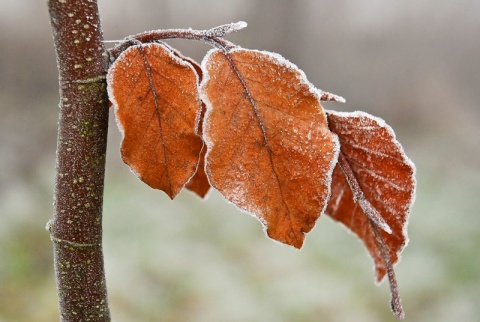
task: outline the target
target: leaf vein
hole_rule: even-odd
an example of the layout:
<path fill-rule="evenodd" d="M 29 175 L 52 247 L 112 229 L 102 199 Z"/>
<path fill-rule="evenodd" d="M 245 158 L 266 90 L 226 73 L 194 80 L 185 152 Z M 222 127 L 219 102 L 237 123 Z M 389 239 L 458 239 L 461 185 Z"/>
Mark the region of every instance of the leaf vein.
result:
<path fill-rule="evenodd" d="M 168 194 L 170 195 L 172 191 L 172 184 L 168 168 L 168 159 L 166 151 L 164 138 L 163 135 L 163 130 L 160 112 L 160 108 L 158 103 L 159 97 L 155 89 L 153 81 L 153 77 L 151 67 L 148 60 L 144 50 L 143 46 L 139 46 L 139 49 L 142 55 L 143 59 L 144 66 L 148 76 L 150 89 L 152 94 L 157 118 L 159 127 L 159 137 L 162 147 L 164 151 L 163 156 L 164 154 L 164 165 L 166 176 L 167 181 L 169 186 L 169 190 Z"/>
<path fill-rule="evenodd" d="M 234 61 L 227 51 L 223 52 L 229 62 L 237 77 L 243 87 L 253 109 L 254 115 L 257 120 L 262 133 L 266 149 L 268 153 L 269 161 L 272 170 L 280 193 L 282 202 L 287 212 L 290 223 L 291 230 L 295 239 L 297 244 L 301 243 L 295 232 L 293 223 L 294 221 L 290 210 L 288 205 L 286 204 L 281 182 L 280 178 L 276 170 L 275 165 L 273 159 L 273 154 L 269 142 L 266 129 L 260 116 L 260 114 L 254 98 L 253 97 L 245 81 L 237 67 Z"/>

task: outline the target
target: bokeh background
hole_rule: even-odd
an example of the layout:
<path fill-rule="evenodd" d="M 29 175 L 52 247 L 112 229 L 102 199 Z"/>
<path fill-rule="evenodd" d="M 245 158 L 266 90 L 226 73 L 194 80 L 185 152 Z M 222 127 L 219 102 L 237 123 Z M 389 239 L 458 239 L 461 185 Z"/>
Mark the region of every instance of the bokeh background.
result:
<path fill-rule="evenodd" d="M 480 242 L 480 2 L 473 0 L 441 1 L 329 0 L 315 1 L 205 0 L 199 1 L 99 0 L 105 38 L 113 41 L 149 29 L 190 27 L 200 29 L 241 20 L 249 22 L 248 28 L 227 38 L 245 47 L 278 52 L 302 68 L 311 82 L 320 88 L 347 97 L 347 104 L 325 104 L 327 108 L 346 111 L 362 110 L 383 118 L 394 128 L 408 155 L 417 164 L 418 184 L 417 197 L 409 227 L 411 241 L 396 269 L 408 321 L 480 321 L 480 259 L 478 249 Z M 266 239 L 258 222 L 225 202 L 217 192 L 211 193 L 207 201 L 200 201 L 192 194 L 183 191 L 174 202 L 158 191 L 153 191 L 132 175 L 119 157 L 120 136 L 112 117 L 109 135 L 104 213 L 104 243 L 109 299 L 114 321 L 394 321 L 388 305 L 389 293 L 387 284 L 375 287 L 372 262 L 359 240 L 325 216 L 321 217 L 300 252 Z M 58 110 L 58 83 L 55 57 L 45 1 L 2 0 L 0 7 L 0 321 L 58 321 L 51 244 L 44 226 L 51 216 Z M 172 45 L 199 61 L 209 48 L 204 44 L 173 40 Z"/>

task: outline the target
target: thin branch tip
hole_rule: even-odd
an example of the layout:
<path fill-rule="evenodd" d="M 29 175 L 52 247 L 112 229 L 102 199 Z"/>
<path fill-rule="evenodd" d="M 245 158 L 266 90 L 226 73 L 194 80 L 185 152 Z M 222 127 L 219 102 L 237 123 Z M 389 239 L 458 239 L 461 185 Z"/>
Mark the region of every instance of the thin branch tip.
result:
<path fill-rule="evenodd" d="M 236 31 L 238 31 L 247 27 L 248 25 L 248 23 L 244 21 L 237 21 L 239 22 L 233 23 L 235 26 Z"/>
<path fill-rule="evenodd" d="M 376 225 L 384 231 L 389 234 L 392 234 L 392 230 L 388 224 L 378 212 L 370 203 L 364 196 L 362 192 L 358 197 L 359 199 L 357 201 L 364 212 L 369 219 Z"/>
<path fill-rule="evenodd" d="M 391 309 L 395 316 L 398 320 L 402 320 L 405 318 L 405 314 L 402 306 L 401 303 L 398 302 L 398 303 L 392 298 L 390 305 L 391 305 Z"/>
<path fill-rule="evenodd" d="M 379 230 L 380 228 L 390 234 L 392 233 L 392 230 L 375 208 L 370 203 L 366 198 L 354 173 L 349 163 L 344 154 L 340 151 L 339 155 L 338 162 L 345 175 L 348 183 L 352 191 L 354 200 L 358 203 L 369 220 L 372 229 L 383 259 L 390 286 L 391 298 L 390 304 L 393 312 L 397 319 L 402 320 L 404 317 L 404 312 L 402 306 L 395 274 L 389 253 L 387 247 Z"/>
<path fill-rule="evenodd" d="M 380 225 L 380 229 L 381 227 L 386 233 L 390 234 L 394 233 L 393 232 L 389 225 L 385 223 L 383 224 L 385 225 Z"/>
<path fill-rule="evenodd" d="M 385 243 L 375 223 L 370 219 L 370 224 L 374 233 L 379 248 L 383 258 L 387 275 L 389 282 L 391 296 L 390 305 L 392 311 L 396 318 L 400 320 L 404 319 L 405 315 L 401 302 L 401 298 L 399 292 L 398 285 L 393 267 L 390 256 Z"/>
<path fill-rule="evenodd" d="M 383 230 L 384 231 L 389 234 L 392 234 L 392 230 L 388 224 L 380 217 L 375 217 L 373 216 L 371 217 L 367 215 L 368 218 L 373 221 L 373 223 Z"/>
<path fill-rule="evenodd" d="M 321 91 L 320 101 L 330 101 L 342 103 L 344 103 L 347 101 L 343 97 L 332 93 Z"/>
<path fill-rule="evenodd" d="M 247 27 L 247 23 L 243 21 L 238 21 L 240 22 L 231 23 L 218 26 L 205 31 L 205 35 L 208 37 L 213 38 L 220 38 L 225 36 L 231 33 L 238 31 Z"/>

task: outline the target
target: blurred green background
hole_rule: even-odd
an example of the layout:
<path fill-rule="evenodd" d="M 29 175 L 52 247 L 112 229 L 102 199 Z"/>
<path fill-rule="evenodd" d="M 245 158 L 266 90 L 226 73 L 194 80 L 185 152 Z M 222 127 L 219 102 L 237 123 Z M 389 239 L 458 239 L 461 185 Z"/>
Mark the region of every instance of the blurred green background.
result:
<path fill-rule="evenodd" d="M 249 22 L 248 28 L 227 38 L 245 47 L 278 52 L 302 68 L 311 82 L 320 88 L 346 97 L 347 104 L 325 104 L 326 108 L 347 111 L 360 109 L 385 119 L 395 130 L 408 155 L 417 165 L 418 183 L 417 198 L 409 225 L 410 243 L 396 269 L 408 321 L 480 321 L 480 260 L 478 249 L 480 242 L 480 81 L 480 2 L 473 0 L 444 1 L 432 0 L 419 1 L 349 0 L 307 1 L 213 0 L 193 1 L 99 0 L 105 39 L 114 40 L 145 30 L 178 27 L 206 28 L 240 20 Z M 225 201 L 214 191 L 206 202 L 185 191 L 174 201 L 142 184 L 121 161 L 118 151 L 120 136 L 112 117 L 109 138 L 104 213 L 104 243 L 109 299 L 114 321 L 395 321 L 388 304 L 389 294 L 387 283 L 378 288 L 373 283 L 373 265 L 359 240 L 325 216 L 321 217 L 300 252 L 266 239 L 258 222 Z M 45 1 L 1 0 L 0 10 L 0 321 L 58 321 L 51 244 L 44 225 L 52 215 L 52 202 L 58 110 L 58 84 L 55 57 Z M 200 60 L 209 48 L 202 44 L 183 41 L 171 41 L 185 54 Z"/>

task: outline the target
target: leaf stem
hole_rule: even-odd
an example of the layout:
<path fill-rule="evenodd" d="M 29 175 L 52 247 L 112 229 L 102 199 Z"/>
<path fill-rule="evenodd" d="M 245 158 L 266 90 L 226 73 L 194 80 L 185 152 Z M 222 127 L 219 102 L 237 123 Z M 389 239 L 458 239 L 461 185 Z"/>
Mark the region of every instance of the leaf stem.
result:
<path fill-rule="evenodd" d="M 152 68 L 147 58 L 144 48 L 141 46 L 137 47 L 140 52 L 142 56 L 144 67 L 147 73 L 149 84 L 150 91 L 153 97 L 153 101 L 155 109 L 155 113 L 158 123 L 159 134 L 159 138 L 163 152 L 164 150 L 163 156 L 163 161 L 165 168 L 165 172 L 166 178 L 168 185 L 168 191 L 164 191 L 173 199 L 172 184 L 168 167 L 169 162 L 167 154 L 167 149 L 165 145 L 164 130 L 163 122 L 161 114 L 161 110 L 159 104 L 159 96 L 156 89 L 154 85 Z"/>

